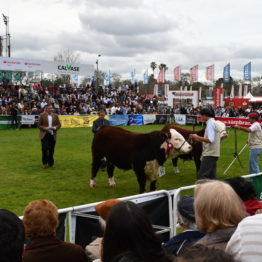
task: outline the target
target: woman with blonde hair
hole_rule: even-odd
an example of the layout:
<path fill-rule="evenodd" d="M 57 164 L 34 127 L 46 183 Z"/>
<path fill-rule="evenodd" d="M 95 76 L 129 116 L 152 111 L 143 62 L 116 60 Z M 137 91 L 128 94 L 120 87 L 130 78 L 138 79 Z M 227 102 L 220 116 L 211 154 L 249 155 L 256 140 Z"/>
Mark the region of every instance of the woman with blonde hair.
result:
<path fill-rule="evenodd" d="M 51 201 L 45 200 L 38 200 L 32 202 L 28 204 L 24 211 L 23 223 L 24 223 L 26 239 L 29 241 L 25 248 L 23 256 L 23 262 L 72 262 L 70 261 L 79 262 L 87 262 L 88 260 L 82 247 L 69 243 L 64 242 L 60 240 L 55 236 L 58 223 L 58 215 L 57 208 Z"/>
<path fill-rule="evenodd" d="M 198 229 L 202 232 L 207 234 L 195 244 L 201 244 L 209 247 L 213 247 L 224 250 L 228 242 L 235 230 L 238 224 L 246 215 L 242 202 L 230 185 L 220 181 L 206 181 L 208 182 L 197 184 L 195 191 L 195 197 L 194 206 L 195 210 L 196 222 Z"/>

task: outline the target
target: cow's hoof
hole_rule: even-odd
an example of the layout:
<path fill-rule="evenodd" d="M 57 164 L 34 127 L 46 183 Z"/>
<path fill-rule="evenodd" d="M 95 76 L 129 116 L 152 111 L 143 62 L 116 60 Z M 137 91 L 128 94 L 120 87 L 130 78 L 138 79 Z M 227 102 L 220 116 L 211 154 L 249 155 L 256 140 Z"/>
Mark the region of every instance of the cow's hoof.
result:
<path fill-rule="evenodd" d="M 91 179 L 90 182 L 90 187 L 92 188 L 96 187 L 96 183 L 95 180 Z"/>
<path fill-rule="evenodd" d="M 116 187 L 116 184 L 114 178 L 109 178 L 108 181 L 109 186 L 112 187 Z"/>
<path fill-rule="evenodd" d="M 175 174 L 180 174 L 180 171 L 178 167 L 174 167 L 174 170 Z"/>

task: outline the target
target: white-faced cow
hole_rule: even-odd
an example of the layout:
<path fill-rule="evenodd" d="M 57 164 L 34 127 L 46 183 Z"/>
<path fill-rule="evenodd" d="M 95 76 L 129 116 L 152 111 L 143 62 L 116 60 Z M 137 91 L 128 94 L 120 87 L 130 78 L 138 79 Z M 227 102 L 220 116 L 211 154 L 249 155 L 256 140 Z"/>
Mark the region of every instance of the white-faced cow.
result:
<path fill-rule="evenodd" d="M 120 169 L 125 170 L 133 169 L 137 177 L 137 180 L 139 184 L 139 192 L 141 193 L 145 192 L 146 179 L 150 181 L 150 190 L 152 191 L 156 189 L 156 182 L 158 177 L 159 169 L 164 163 L 167 157 L 173 158 L 181 154 L 187 153 L 191 150 L 191 146 L 185 141 L 184 137 L 175 130 L 171 129 L 166 133 L 160 131 L 156 131 L 145 134 L 131 132 L 118 127 L 106 126 L 102 126 L 94 137 L 92 145 L 92 155 L 93 159 L 92 166 L 92 174 L 90 182 L 90 187 L 95 187 L 96 185 L 95 179 L 103 158 L 106 158 L 107 162 L 107 169 L 109 184 L 111 186 L 116 186 L 113 175 L 114 169 L 116 166 Z"/>

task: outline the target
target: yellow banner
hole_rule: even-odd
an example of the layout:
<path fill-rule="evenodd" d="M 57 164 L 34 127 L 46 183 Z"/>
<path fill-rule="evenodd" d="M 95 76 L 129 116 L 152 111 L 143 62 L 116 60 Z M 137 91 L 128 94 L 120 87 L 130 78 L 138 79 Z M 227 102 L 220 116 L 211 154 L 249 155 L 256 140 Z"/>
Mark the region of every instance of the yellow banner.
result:
<path fill-rule="evenodd" d="M 98 117 L 97 115 L 80 116 L 70 115 L 59 115 L 59 118 L 61 123 L 61 127 L 64 128 L 84 127 L 92 127 L 93 123 Z M 108 118 L 107 115 L 106 118 Z"/>

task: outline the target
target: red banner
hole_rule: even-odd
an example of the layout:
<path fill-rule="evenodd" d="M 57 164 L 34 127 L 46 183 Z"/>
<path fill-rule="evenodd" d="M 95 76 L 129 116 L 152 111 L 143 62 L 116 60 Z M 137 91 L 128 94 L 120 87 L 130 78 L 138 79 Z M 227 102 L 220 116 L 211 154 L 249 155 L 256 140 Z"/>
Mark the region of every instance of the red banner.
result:
<path fill-rule="evenodd" d="M 213 65 L 206 67 L 206 79 L 212 81 L 214 80 L 214 65 Z"/>
<path fill-rule="evenodd" d="M 157 78 L 157 83 L 164 83 L 165 81 L 165 76 L 164 78 L 165 74 L 164 68 L 161 68 L 159 72 L 158 79 Z"/>
<path fill-rule="evenodd" d="M 221 106 L 223 92 L 223 88 L 214 88 L 214 108 L 218 108 L 216 107 Z"/>
<path fill-rule="evenodd" d="M 178 66 L 174 68 L 174 80 L 177 81 L 181 81 L 181 68 L 182 67 Z"/>
<path fill-rule="evenodd" d="M 198 65 L 195 66 L 191 68 L 190 69 L 190 81 L 198 81 Z"/>
<path fill-rule="evenodd" d="M 224 123 L 225 123 L 226 126 L 233 126 L 237 125 L 245 127 L 250 127 L 251 125 L 248 119 L 249 118 L 230 118 L 220 117 L 216 117 L 215 119 L 220 121 Z M 257 121 L 260 123 L 262 123 L 262 120 Z"/>

